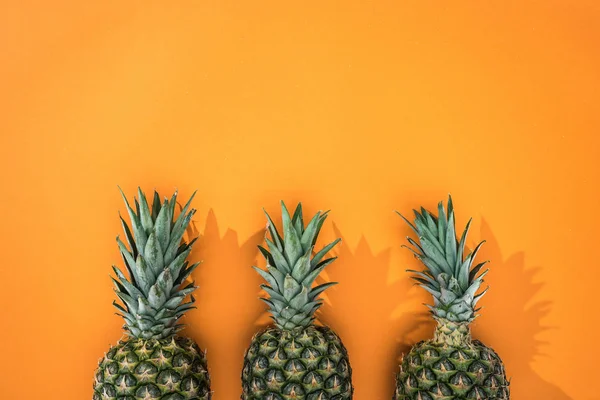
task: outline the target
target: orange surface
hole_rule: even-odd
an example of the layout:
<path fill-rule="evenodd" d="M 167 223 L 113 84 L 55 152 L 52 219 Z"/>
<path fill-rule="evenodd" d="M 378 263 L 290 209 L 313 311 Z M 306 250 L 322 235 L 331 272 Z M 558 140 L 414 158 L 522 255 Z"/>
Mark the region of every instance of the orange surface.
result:
<path fill-rule="evenodd" d="M 242 354 L 263 319 L 264 306 L 257 298 L 260 279 L 252 270 L 265 224 L 262 207 L 276 215 L 280 198 L 291 204 L 301 199 L 310 213 L 322 208 L 333 209 L 321 239 L 345 238 L 327 275 L 342 283 L 331 291 L 321 318 L 340 334 L 350 351 L 357 400 L 390 399 L 398 357 L 412 342 L 431 335 L 431 325 L 422 321 L 426 295 L 413 288 L 404 269 L 418 264 L 401 245 L 409 231 L 392 210 L 407 212 L 420 204 L 431 207 L 452 192 L 461 228 L 471 215 L 475 217 L 470 243 L 487 238 L 481 258 L 492 260 L 482 318 L 475 323 L 474 333 L 501 354 L 512 377 L 514 399 L 600 399 L 596 383 L 600 318 L 597 307 L 598 275 L 599 178 L 600 8 L 597 1 L 433 2 L 291 2 L 3 1 L 0 7 L 0 117 L 3 219 L 0 225 L 2 244 L 0 399 L 89 399 L 96 362 L 120 336 L 121 321 L 113 314 L 110 264 L 121 263 L 114 237 L 121 231 L 116 211 L 124 211 L 116 184 L 132 196 L 137 185 L 148 191 L 155 187 L 165 194 L 178 187 L 183 198 L 197 188 L 195 227 L 203 237 L 192 257 L 206 262 L 197 272 L 199 309 L 187 316 L 188 333 L 208 350 L 216 400 L 238 399 Z"/>

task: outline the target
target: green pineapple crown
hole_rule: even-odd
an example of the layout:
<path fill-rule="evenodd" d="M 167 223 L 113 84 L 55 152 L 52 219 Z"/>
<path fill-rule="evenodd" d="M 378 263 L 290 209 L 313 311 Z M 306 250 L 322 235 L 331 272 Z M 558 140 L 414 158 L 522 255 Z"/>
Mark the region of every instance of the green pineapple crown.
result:
<path fill-rule="evenodd" d="M 407 270 L 415 275 L 411 277 L 433 296 L 434 305 L 427 305 L 435 319 L 443 319 L 458 323 L 468 323 L 475 319 L 479 309 L 475 306 L 488 289 L 476 295 L 488 270 L 481 271 L 488 261 L 481 262 L 473 267 L 475 258 L 480 248 L 485 241 L 480 242 L 471 253 L 464 256 L 466 239 L 471 222 L 470 218 L 458 242 L 455 230 L 455 216 L 451 197 L 449 195 L 446 212 L 441 201 L 438 206 L 438 216 L 433 215 L 421 206 L 421 211 L 413 210 L 415 215 L 414 225 L 398 212 L 418 236 L 419 243 L 407 236 L 408 241 L 413 247 L 406 246 L 426 267 L 424 271 Z"/>
<path fill-rule="evenodd" d="M 292 218 L 282 200 L 281 205 L 282 212 L 283 238 L 279 233 L 269 214 L 265 211 L 268 222 L 267 229 L 272 239 L 266 238 L 268 249 L 258 246 L 267 263 L 265 271 L 256 266 L 252 267 L 269 283 L 260 286 L 268 293 L 269 298 L 260 298 L 268 305 L 276 326 L 284 330 L 292 330 L 310 325 L 315 319 L 314 314 L 322 304 L 319 295 L 324 291 L 338 282 L 331 282 L 325 283 L 312 288 L 313 283 L 326 266 L 333 262 L 337 257 L 322 259 L 341 239 L 337 239 L 323 247 L 320 251 L 313 253 L 314 247 L 321 228 L 329 212 L 317 212 L 308 225 L 304 226 L 301 202 L 297 207 Z"/>
<path fill-rule="evenodd" d="M 161 339 L 169 337 L 182 329 L 184 325 L 178 322 L 185 312 L 193 308 L 194 296 L 187 303 L 183 300 L 197 288 L 193 282 L 184 285 L 187 278 L 200 263 L 191 264 L 186 260 L 197 237 L 187 243 L 183 240 L 183 236 L 196 210 L 189 208 L 195 192 L 182 209 L 177 218 L 174 217 L 177 197 L 176 191 L 169 201 L 166 197 L 162 203 L 159 194 L 155 191 L 151 208 L 143 192 L 138 188 L 139 201 L 135 199 L 135 211 L 121 190 L 130 219 L 132 230 L 121 216 L 120 217 L 129 249 L 117 236 L 117 241 L 129 278 L 114 265 L 113 268 L 116 278 L 112 277 L 117 295 L 124 305 L 112 302 L 126 322 L 123 327 L 128 336 L 145 339 Z"/>

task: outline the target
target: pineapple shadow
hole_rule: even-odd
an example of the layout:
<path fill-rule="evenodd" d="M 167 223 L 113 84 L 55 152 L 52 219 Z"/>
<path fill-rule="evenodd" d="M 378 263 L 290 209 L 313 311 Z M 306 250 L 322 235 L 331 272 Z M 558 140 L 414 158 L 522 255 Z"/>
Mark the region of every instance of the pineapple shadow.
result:
<path fill-rule="evenodd" d="M 253 271 L 251 266 L 255 264 L 258 257 L 257 245 L 264 240 L 264 229 L 256 232 L 240 245 L 236 231 L 229 229 L 221 236 L 215 213 L 210 209 L 206 221 L 204 231 L 200 233 L 194 224 L 192 237 L 199 236 L 198 242 L 189 258 L 203 261 L 193 274 L 199 288 L 196 292 L 198 310 L 190 316 L 188 335 L 194 338 L 202 348 L 206 348 L 214 400 L 228 400 L 241 397 L 241 373 L 244 353 L 255 330 L 255 321 L 264 310 L 263 304 L 257 299 L 260 276 Z"/>
<path fill-rule="evenodd" d="M 481 316 L 473 322 L 473 336 L 496 350 L 505 363 L 508 377 L 511 378 L 511 396 L 517 399 L 548 400 L 567 400 L 572 398 L 556 385 L 543 379 L 532 369 L 531 364 L 537 357 L 548 357 L 542 353 L 541 348 L 547 343 L 539 340 L 538 336 L 547 330 L 557 328 L 543 325 L 542 321 L 551 310 L 552 302 L 547 300 L 537 300 L 536 297 L 542 288 L 544 283 L 537 282 L 535 278 L 541 267 L 530 268 L 526 267 L 524 252 L 517 252 L 506 258 L 503 257 L 499 244 L 487 222 L 482 219 L 481 232 L 481 239 L 485 239 L 486 243 L 482 248 L 482 259 L 490 259 L 490 272 L 486 279 L 491 288 L 489 292 L 482 300 Z"/>
<path fill-rule="evenodd" d="M 390 282 L 391 248 L 387 248 L 375 254 L 364 236 L 359 241 L 354 251 L 349 247 L 340 231 L 334 224 L 333 229 L 337 238 L 341 237 L 342 241 L 333 252 L 339 258 L 325 270 L 331 280 L 341 282 L 327 292 L 327 299 L 319 316 L 320 320 L 338 332 L 348 350 L 353 372 L 354 396 L 355 400 L 389 400 L 395 391 L 395 377 L 401 350 L 397 344 L 398 336 L 405 336 L 419 327 L 419 321 L 412 318 L 394 318 L 397 312 L 408 299 L 406 293 L 412 284 L 407 276 Z"/>

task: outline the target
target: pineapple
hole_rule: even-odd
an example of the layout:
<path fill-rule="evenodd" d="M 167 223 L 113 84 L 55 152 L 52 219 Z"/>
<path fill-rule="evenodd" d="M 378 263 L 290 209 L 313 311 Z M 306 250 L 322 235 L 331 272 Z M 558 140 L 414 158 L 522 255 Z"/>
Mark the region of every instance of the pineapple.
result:
<path fill-rule="evenodd" d="M 93 400 L 134 400 L 143 399 L 182 400 L 186 399 L 206 400 L 211 398 L 210 383 L 205 354 L 192 339 L 176 335 L 184 325 L 178 322 L 187 310 L 193 309 L 195 300 L 192 295 L 189 301 L 184 301 L 196 288 L 193 282 L 188 284 L 187 279 L 199 263 L 190 264 L 186 259 L 196 239 L 187 244 L 182 238 L 195 212 L 189 209 L 193 194 L 178 216 L 174 217 L 177 193 L 162 202 L 156 191 L 150 208 L 143 192 L 138 188 L 139 202 L 135 199 L 135 212 L 123 194 L 131 223 L 132 231 L 121 216 L 121 221 L 129 248 L 117 236 L 117 242 L 129 277 L 113 265 L 115 292 L 123 304 L 112 302 L 125 321 L 124 330 L 127 336 L 112 347 L 100 361 L 95 376 Z"/>
<path fill-rule="evenodd" d="M 485 399 L 509 399 L 509 384 L 502 361 L 494 350 L 471 338 L 469 325 L 478 315 L 476 305 L 487 290 L 477 293 L 488 270 L 481 272 L 487 261 L 474 265 L 475 257 L 483 242 L 479 243 L 472 252 L 463 257 L 466 239 L 471 221 L 467 225 L 459 241 L 456 236 L 454 211 L 450 196 L 445 212 L 443 202 L 439 202 L 437 218 L 422 207 L 420 212 L 415 210 L 415 225 L 400 215 L 418 236 L 419 243 L 408 237 L 408 241 L 414 248 L 407 246 L 426 267 L 423 271 L 410 270 L 417 284 L 433 295 L 433 305 L 427 305 L 437 323 L 433 339 L 417 343 L 403 359 L 397 376 L 395 400 Z"/>
<path fill-rule="evenodd" d="M 267 262 L 266 270 L 253 267 L 269 284 L 261 286 L 270 297 L 261 299 L 268 305 L 274 324 L 254 336 L 245 357 L 242 375 L 242 400 L 282 400 L 286 399 L 311 400 L 337 400 L 352 399 L 351 369 L 346 348 L 336 333 L 326 326 L 314 325 L 315 313 L 322 304 L 319 295 L 335 283 L 331 282 L 312 287 L 319 273 L 337 257 L 323 258 L 341 239 L 336 240 L 315 253 L 313 251 L 319 232 L 328 214 L 319 212 L 304 226 L 301 203 L 298 205 L 292 218 L 282 201 L 283 238 L 279 233 L 270 216 L 266 213 L 271 240 L 266 239 L 268 250 L 259 245 L 259 249 Z"/>

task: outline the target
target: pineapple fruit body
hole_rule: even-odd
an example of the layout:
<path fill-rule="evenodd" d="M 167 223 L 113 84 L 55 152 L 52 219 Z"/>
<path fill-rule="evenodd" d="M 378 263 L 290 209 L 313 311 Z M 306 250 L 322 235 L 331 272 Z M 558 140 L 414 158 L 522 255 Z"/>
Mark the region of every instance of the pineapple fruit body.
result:
<path fill-rule="evenodd" d="M 471 339 L 467 325 L 462 324 L 457 327 L 452 322 L 440 320 L 434 339 L 417 343 L 403 359 L 397 378 L 395 400 L 432 400 L 493 399 L 502 400 L 509 399 L 509 385 L 503 364 L 496 352 L 479 341 Z"/>
<path fill-rule="evenodd" d="M 121 341 L 110 349 L 100 362 L 95 378 L 93 400 L 126 400 L 149 399 L 176 400 L 210 400 L 210 385 L 206 358 L 203 352 L 193 340 L 183 337 L 172 337 L 168 339 L 132 339 Z"/>
<path fill-rule="evenodd" d="M 328 327 L 314 326 L 288 331 L 273 327 L 268 328 L 255 336 L 245 356 L 243 372 L 243 400 L 280 400 L 295 399 L 318 400 L 344 400 L 352 398 L 351 372 L 347 351 L 340 338 Z"/>
<path fill-rule="evenodd" d="M 255 335 L 245 356 L 242 378 L 242 400 L 341 400 L 352 399 L 353 390 L 351 377 L 352 373 L 347 351 L 338 335 L 330 328 L 314 324 L 316 311 L 322 306 L 321 293 L 336 283 L 331 281 L 315 286 L 315 280 L 325 267 L 335 261 L 336 257 L 326 258 L 327 253 L 341 240 L 336 240 L 326 245 L 319 251 L 314 252 L 315 242 L 328 213 L 319 212 L 305 225 L 303 221 L 302 205 L 298 205 L 292 217 L 282 201 L 282 215 L 283 237 L 278 231 L 269 214 L 267 228 L 271 238 L 266 238 L 267 248 L 258 247 L 267 262 L 266 269 L 253 267 L 267 282 L 260 287 L 269 295 L 261 299 L 268 305 L 274 325 Z"/>
<path fill-rule="evenodd" d="M 196 239 L 186 242 L 183 237 L 195 212 L 190 206 L 193 195 L 175 217 L 177 193 L 163 200 L 156 191 L 151 207 L 140 189 L 132 207 L 123 194 L 131 226 L 121 217 L 126 242 L 117 237 L 117 241 L 125 266 L 124 271 L 113 265 L 115 292 L 120 301 L 113 304 L 124 321 L 123 329 L 127 337 L 111 348 L 99 362 L 93 387 L 93 400 L 207 400 L 211 398 L 210 382 L 205 355 L 193 340 L 178 335 L 185 325 L 180 322 L 186 312 L 194 308 L 195 299 L 192 294 L 197 287 L 189 278 L 199 263 L 191 263 L 187 260 Z"/>
<path fill-rule="evenodd" d="M 483 242 L 479 243 L 470 253 L 466 253 L 466 240 L 471 220 L 467 225 L 459 240 L 456 234 L 454 208 L 450 197 L 446 211 L 440 201 L 437 216 L 423 208 L 419 211 L 415 210 L 414 225 L 403 217 L 418 237 L 418 242 L 409 237 L 410 249 L 425 267 L 422 271 L 410 270 L 413 280 L 433 296 L 433 304 L 427 305 L 438 324 L 433 339 L 418 343 L 403 358 L 396 382 L 395 400 L 444 400 L 485 399 L 506 400 L 510 398 L 509 383 L 506 377 L 504 365 L 494 350 L 471 338 L 469 325 L 477 316 L 477 303 L 487 291 L 478 292 L 488 271 L 483 269 L 487 261 L 474 264 L 475 258 Z"/>

